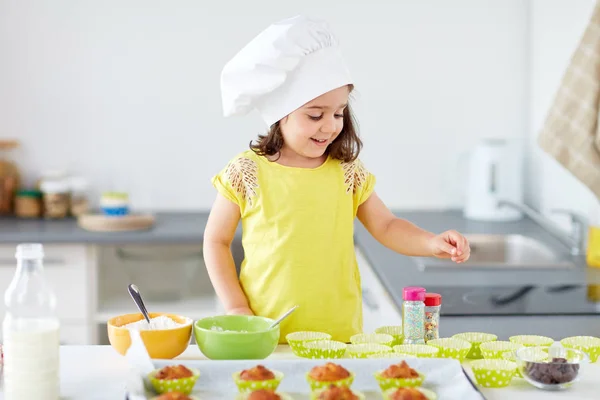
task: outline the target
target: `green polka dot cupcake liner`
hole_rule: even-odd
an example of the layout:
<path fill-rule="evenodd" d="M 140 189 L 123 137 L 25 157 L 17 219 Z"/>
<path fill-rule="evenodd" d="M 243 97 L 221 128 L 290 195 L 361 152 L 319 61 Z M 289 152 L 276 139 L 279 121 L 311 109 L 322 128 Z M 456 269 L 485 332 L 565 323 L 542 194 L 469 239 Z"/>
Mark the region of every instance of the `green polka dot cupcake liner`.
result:
<path fill-rule="evenodd" d="M 200 400 L 200 398 L 196 396 L 191 395 L 187 395 L 189 399 L 194 400 Z M 160 396 L 158 396 L 150 398 L 150 400 L 159 400 L 160 398 Z"/>
<path fill-rule="evenodd" d="M 313 400 L 319 400 L 321 393 L 325 391 L 328 388 L 322 388 L 311 392 L 310 399 Z M 359 399 L 357 400 L 365 400 L 366 398 L 365 394 L 360 391 L 355 390 L 351 388 L 352 393 Z"/>
<path fill-rule="evenodd" d="M 241 371 L 235 372 L 232 376 L 235 383 L 238 388 L 239 392 L 249 392 L 264 389 L 276 390 L 283 379 L 284 374 L 278 371 L 271 370 L 275 376 L 275 379 L 263 380 L 244 380 L 240 378 Z"/>
<path fill-rule="evenodd" d="M 311 378 L 308 372 L 306 375 L 306 379 L 311 389 L 311 391 L 315 391 L 329 387 L 330 385 L 334 385 L 342 387 L 346 387 L 350 388 L 354 382 L 355 376 L 354 372 L 350 372 L 350 376 L 346 377 L 346 378 L 334 381 L 319 381 Z"/>
<path fill-rule="evenodd" d="M 465 340 L 452 338 L 442 338 L 438 339 L 429 340 L 427 345 L 439 348 L 438 357 L 443 358 L 449 358 L 456 359 L 460 361 L 464 360 L 471 349 L 472 345 L 471 343 Z"/>
<path fill-rule="evenodd" d="M 388 350 L 388 352 L 372 354 L 368 356 L 367 357 L 367 358 L 372 359 L 379 359 L 383 358 L 390 359 L 397 359 L 399 360 L 404 359 L 417 358 L 417 356 L 413 354 L 408 354 L 398 353 L 393 351 L 389 352 Z"/>
<path fill-rule="evenodd" d="M 253 392 L 245 392 L 243 393 L 239 393 L 235 398 L 235 400 L 247 400 Z M 282 392 L 275 392 L 280 398 L 282 400 L 293 400 L 293 399 L 289 394 Z"/>
<path fill-rule="evenodd" d="M 394 337 L 388 334 L 376 333 L 368 333 L 366 334 L 358 334 L 351 336 L 350 341 L 353 344 L 369 344 L 369 343 L 386 345 L 391 347 L 394 341 Z"/>
<path fill-rule="evenodd" d="M 578 350 L 582 351 L 587 354 L 591 363 L 595 363 L 598 359 L 600 355 L 600 338 L 596 337 L 588 336 L 575 336 L 562 339 L 560 342 L 565 348 Z"/>
<path fill-rule="evenodd" d="M 545 336 L 533 335 L 517 335 L 509 337 L 509 341 L 515 343 L 521 344 L 527 347 L 548 346 L 552 345 L 554 343 L 554 339 Z"/>
<path fill-rule="evenodd" d="M 338 359 L 344 357 L 347 347 L 345 343 L 339 341 L 329 340 L 319 340 L 305 343 L 305 349 L 303 357 L 313 359 Z"/>
<path fill-rule="evenodd" d="M 466 357 L 468 359 L 482 359 L 483 357 L 482 353 L 479 346 L 483 343 L 496 341 L 498 337 L 494 334 L 479 332 L 466 332 L 464 333 L 460 333 L 452 336 L 452 338 L 461 339 L 470 342 L 472 346 Z"/>
<path fill-rule="evenodd" d="M 156 369 L 148 375 L 150 381 L 153 387 L 158 394 L 162 394 L 170 392 L 179 392 L 188 395 L 191 393 L 200 375 L 199 371 L 195 369 L 191 369 L 193 376 L 185 378 L 177 379 L 156 379 L 156 373 L 160 370 Z"/>
<path fill-rule="evenodd" d="M 495 341 L 491 342 L 482 343 L 479 347 L 481 352 L 484 359 L 503 359 L 503 353 L 512 351 L 514 352 L 520 348 L 525 347 L 522 344 L 505 341 Z"/>
<path fill-rule="evenodd" d="M 438 357 L 440 350 L 439 348 L 433 346 L 420 344 L 404 344 L 402 345 L 393 346 L 393 352 L 401 354 L 408 354 L 413 355 L 419 358 L 434 358 Z"/>
<path fill-rule="evenodd" d="M 380 389 L 383 391 L 387 390 L 391 388 L 406 387 L 417 387 L 421 386 L 425 378 L 424 374 L 419 373 L 419 377 L 415 378 L 386 378 L 382 376 L 383 370 L 381 370 L 374 373 L 374 376 L 379 385 Z"/>
<path fill-rule="evenodd" d="M 391 335 L 395 339 L 390 346 L 400 345 L 403 344 L 404 338 L 403 329 L 401 325 L 390 325 L 388 326 L 382 326 L 375 329 L 375 333 Z"/>
<path fill-rule="evenodd" d="M 420 387 L 416 389 L 419 390 L 427 399 L 428 400 L 437 400 L 438 398 L 437 394 L 431 390 L 424 388 Z M 385 400 L 389 400 L 393 398 L 393 394 L 399 389 L 397 388 L 392 388 L 382 392 L 383 398 Z"/>
<path fill-rule="evenodd" d="M 483 359 L 479 360 L 476 360 L 471 363 L 471 367 L 476 381 L 480 386 L 488 388 L 500 388 L 507 387 L 511 382 L 517 370 L 517 364 L 511 361 L 498 359 Z"/>
<path fill-rule="evenodd" d="M 296 331 L 298 332 L 293 332 L 286 335 L 286 340 L 292 350 L 294 354 L 300 357 L 305 357 L 306 347 L 305 349 L 305 344 L 310 342 L 324 340 L 331 340 L 332 336 L 328 333 L 313 331 Z"/>
<path fill-rule="evenodd" d="M 373 343 L 363 343 L 359 344 L 351 344 L 347 346 L 346 356 L 350 358 L 366 358 L 371 355 L 391 352 L 393 351 L 391 347 L 386 345 Z"/>

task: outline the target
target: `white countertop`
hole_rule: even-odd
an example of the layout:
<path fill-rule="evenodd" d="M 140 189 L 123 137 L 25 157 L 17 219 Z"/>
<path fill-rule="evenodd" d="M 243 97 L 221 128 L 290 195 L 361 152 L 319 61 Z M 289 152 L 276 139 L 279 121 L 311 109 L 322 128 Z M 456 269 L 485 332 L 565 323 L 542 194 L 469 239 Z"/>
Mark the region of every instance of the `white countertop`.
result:
<path fill-rule="evenodd" d="M 93 346 L 61 346 L 61 398 L 66 400 L 125 399 L 125 378 L 128 367 L 126 359 L 118 354 L 111 346 Z M 488 400 L 506 399 L 515 400 L 541 400 L 564 399 L 590 400 L 599 398 L 600 382 L 597 378 L 600 374 L 600 363 L 595 363 L 582 370 L 581 380 L 571 388 L 565 391 L 557 392 L 542 391 L 533 387 L 522 379 L 515 378 L 509 387 L 500 389 L 491 389 L 479 388 Z M 268 358 L 273 359 L 290 359 L 297 358 L 291 351 L 288 346 L 281 346 Z M 192 344 L 178 359 L 205 359 L 196 346 Z M 470 374 L 469 362 L 463 364 Z M 0 389 L 0 400 L 4 399 Z"/>

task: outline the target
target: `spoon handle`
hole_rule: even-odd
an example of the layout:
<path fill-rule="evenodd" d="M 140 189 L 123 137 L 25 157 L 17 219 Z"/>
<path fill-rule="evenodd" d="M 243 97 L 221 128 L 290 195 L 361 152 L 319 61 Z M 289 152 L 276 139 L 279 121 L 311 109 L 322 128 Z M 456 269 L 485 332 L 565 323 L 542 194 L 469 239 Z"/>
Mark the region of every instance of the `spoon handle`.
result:
<path fill-rule="evenodd" d="M 269 328 L 270 329 L 276 326 L 277 325 L 284 319 L 294 311 L 298 306 L 296 305 L 289 310 L 274 322 L 273 322 Z"/>
<path fill-rule="evenodd" d="M 150 319 L 146 308 L 141 295 L 136 285 L 132 284 L 128 285 L 128 291 L 133 300 L 136 304 L 138 308 L 145 318 L 148 323 L 150 323 Z"/>

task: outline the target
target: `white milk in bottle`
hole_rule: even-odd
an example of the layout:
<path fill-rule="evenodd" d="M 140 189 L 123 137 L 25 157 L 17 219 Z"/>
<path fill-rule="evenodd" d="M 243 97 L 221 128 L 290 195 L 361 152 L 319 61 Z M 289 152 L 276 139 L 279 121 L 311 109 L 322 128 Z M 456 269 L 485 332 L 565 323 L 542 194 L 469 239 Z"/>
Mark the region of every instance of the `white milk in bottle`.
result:
<path fill-rule="evenodd" d="M 45 277 L 43 265 L 43 246 L 39 244 L 19 244 L 16 252 L 17 266 L 15 274 L 4 296 L 6 311 L 3 323 L 4 373 L 4 400 L 22 400 L 26 399 L 47 400 L 58 400 L 60 394 L 59 371 L 59 322 L 55 314 L 56 298 Z"/>

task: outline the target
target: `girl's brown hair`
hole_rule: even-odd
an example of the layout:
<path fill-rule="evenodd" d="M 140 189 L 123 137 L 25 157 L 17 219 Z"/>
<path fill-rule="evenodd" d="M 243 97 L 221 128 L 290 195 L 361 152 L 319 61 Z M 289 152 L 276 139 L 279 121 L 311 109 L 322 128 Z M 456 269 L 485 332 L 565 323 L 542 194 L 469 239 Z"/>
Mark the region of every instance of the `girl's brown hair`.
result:
<path fill-rule="evenodd" d="M 346 162 L 354 161 L 358 156 L 363 144 L 359 137 L 357 129 L 357 123 L 352 112 L 350 104 L 343 110 L 343 127 L 341 132 L 331 144 L 330 144 L 325 152 L 333 158 Z M 280 125 L 280 121 L 270 126 L 270 128 L 266 135 L 259 135 L 256 143 L 250 142 L 250 148 L 257 154 L 261 156 L 273 156 L 278 154 L 284 143 Z M 353 85 L 349 85 L 350 93 L 353 89 Z"/>

